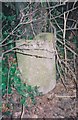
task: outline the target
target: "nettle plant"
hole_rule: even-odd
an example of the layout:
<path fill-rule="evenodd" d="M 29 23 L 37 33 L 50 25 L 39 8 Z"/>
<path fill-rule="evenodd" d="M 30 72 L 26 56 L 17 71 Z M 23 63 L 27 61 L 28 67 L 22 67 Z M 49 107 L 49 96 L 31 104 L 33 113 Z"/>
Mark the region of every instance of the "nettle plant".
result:
<path fill-rule="evenodd" d="M 19 37 L 15 34 L 14 34 L 12 30 L 16 29 L 15 28 L 18 24 L 16 20 L 17 20 L 17 16 L 15 14 L 15 4 L 13 3 L 3 3 L 2 6 L 2 12 L 0 16 L 1 16 L 2 20 L 2 36 L 3 36 L 1 40 L 0 40 L 2 47 L 2 82 L 0 86 L 1 88 L 2 86 L 2 97 L 6 102 L 6 104 L 12 104 L 12 98 L 11 100 L 13 93 L 14 95 L 15 91 L 19 94 L 20 98 L 20 103 L 23 105 L 27 106 L 27 101 L 26 103 L 27 98 L 30 98 L 35 105 L 36 100 L 35 102 L 35 96 L 37 96 L 41 94 L 38 91 L 38 90 L 37 86 L 34 87 L 22 82 L 22 77 L 20 76 L 22 76 L 19 70 L 17 60 L 16 53 L 13 51 L 15 47 L 15 40 L 19 39 L 17 38 Z M 22 36 L 21 33 L 23 31 L 19 31 L 19 26 L 17 30 L 17 31 L 20 36 Z M 6 110 L 1 111 L 4 113 L 8 111 Z"/>

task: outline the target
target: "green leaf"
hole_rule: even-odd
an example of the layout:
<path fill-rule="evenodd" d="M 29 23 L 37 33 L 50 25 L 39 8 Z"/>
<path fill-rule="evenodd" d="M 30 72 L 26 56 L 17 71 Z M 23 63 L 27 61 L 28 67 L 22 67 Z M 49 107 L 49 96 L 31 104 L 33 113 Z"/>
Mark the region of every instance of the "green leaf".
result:
<path fill-rule="evenodd" d="M 30 84 L 27 88 L 27 91 L 30 92 L 31 92 L 31 89 L 32 91 Z"/>
<path fill-rule="evenodd" d="M 20 102 L 21 104 L 25 104 L 26 99 L 27 98 L 23 97 Z"/>
<path fill-rule="evenodd" d="M 33 36 L 31 36 L 30 35 L 29 40 L 33 40 Z"/>
<path fill-rule="evenodd" d="M 6 89 L 6 84 L 4 83 L 2 83 L 2 89 Z"/>
<path fill-rule="evenodd" d="M 7 111 L 4 113 L 3 114 L 8 116 L 12 114 L 11 113 L 10 111 Z"/>
<path fill-rule="evenodd" d="M 10 75 L 14 75 L 14 74 L 16 70 L 16 66 L 14 64 L 10 69 Z"/>
<path fill-rule="evenodd" d="M 6 89 L 2 89 L 2 95 L 3 97 L 6 93 L 7 92 Z"/>
<path fill-rule="evenodd" d="M 2 90 L 2 85 L 0 85 L 0 90 Z"/>
<path fill-rule="evenodd" d="M 10 86 L 8 89 L 8 94 L 11 94 L 12 92 L 12 90 Z"/>
<path fill-rule="evenodd" d="M 2 83 L 6 83 L 7 82 L 7 78 L 6 75 L 2 75 Z"/>

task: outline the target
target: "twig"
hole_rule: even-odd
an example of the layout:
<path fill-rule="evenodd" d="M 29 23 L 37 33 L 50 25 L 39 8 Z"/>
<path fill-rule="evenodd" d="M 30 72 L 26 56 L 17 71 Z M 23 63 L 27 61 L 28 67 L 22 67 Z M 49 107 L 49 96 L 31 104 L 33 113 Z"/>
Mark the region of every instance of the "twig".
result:
<path fill-rule="evenodd" d="M 62 28 L 59 25 L 54 17 L 51 13 L 50 9 L 49 9 L 49 12 L 50 12 L 50 20 L 51 20 L 51 15 L 59 29 L 62 31 L 63 34 L 63 31 Z M 50 7 L 49 2 L 48 2 L 48 5 Z M 48 0 L 47 0 L 48 1 Z"/>
<path fill-rule="evenodd" d="M 29 17 L 30 21 L 34 20 L 33 19 L 33 12 L 32 10 Z M 35 36 L 34 27 L 33 29 L 33 25 L 34 24 L 30 23 L 31 28 L 33 32 L 34 37 Z"/>
<path fill-rule="evenodd" d="M 65 45 L 66 44 L 65 40 L 66 30 L 66 26 L 67 18 L 65 12 L 64 15 L 64 28 L 63 35 L 64 47 L 64 52 L 65 56 L 64 54 L 66 65 L 67 63 L 67 53 Z M 65 69 L 65 73 L 67 73 L 66 67 Z M 67 13 L 67 17 L 68 15 L 70 13 Z M 66 79 L 66 74 L 65 76 L 65 81 Z"/>
<path fill-rule="evenodd" d="M 66 45 L 64 46 L 70 51 L 77 56 L 77 53 L 72 49 Z M 57 41 L 63 45 L 65 44 L 61 41 L 62 40 L 57 39 Z"/>
<path fill-rule="evenodd" d="M 34 55 L 22 52 L 16 51 L 17 53 L 29 56 L 39 58 L 52 59 L 54 59 L 50 57 L 50 58 L 43 56 L 32 54 Z"/>
<path fill-rule="evenodd" d="M 25 107 L 26 106 L 22 105 L 22 109 L 20 117 L 21 119 L 22 120 L 23 117 L 25 112 Z"/>
<path fill-rule="evenodd" d="M 56 5 L 51 7 L 51 6 L 45 8 L 47 9 L 51 9 L 49 8 L 54 9 L 56 8 L 64 5 L 63 3 L 59 5 L 59 4 Z"/>
<path fill-rule="evenodd" d="M 71 18 L 66 19 L 69 21 L 75 22 L 76 24 L 77 21 Z M 59 17 L 62 19 L 64 19 L 64 17 Z"/>
<path fill-rule="evenodd" d="M 33 22 L 38 22 L 36 21 L 41 20 L 41 18 L 37 18 L 39 19 L 34 19 L 30 21 L 26 22 L 22 22 L 17 25 L 12 31 L 13 32 L 9 32 L 11 33 L 0 43 L 2 45 L 10 36 L 11 35 L 12 35 L 17 28 L 21 25 L 25 25 L 29 24 Z"/>
<path fill-rule="evenodd" d="M 27 5 L 27 6 L 20 10 L 20 12 L 24 12 L 22 11 L 27 10 L 30 4 Z"/>
<path fill-rule="evenodd" d="M 59 69 L 58 63 L 55 65 L 57 65 L 57 69 L 61 79 L 61 81 L 63 84 L 66 90 L 67 90 L 66 86 L 64 82 L 64 78 L 63 78 Z"/>
<path fill-rule="evenodd" d="M 28 51 L 33 50 L 37 50 L 46 51 L 52 53 L 56 52 L 55 51 L 55 50 L 50 51 L 46 49 L 39 49 L 33 48 L 35 49 L 27 48 L 18 48 L 17 50 L 21 51 L 26 50 L 30 50 Z"/>
<path fill-rule="evenodd" d="M 67 69 L 71 72 L 75 80 L 76 80 L 76 77 L 74 72 L 70 69 L 69 65 L 65 64 L 67 63 L 63 61 L 65 60 L 61 60 L 57 52 L 56 51 L 57 58 L 60 64 L 60 65 L 62 69 L 62 64 L 64 64 Z"/>
<path fill-rule="evenodd" d="M 75 0 L 73 4 L 73 9 L 76 3 L 77 1 L 78 3 L 78 0 Z"/>
<path fill-rule="evenodd" d="M 74 81 L 76 84 L 76 75 L 75 74 L 70 68 L 64 61 L 61 61 L 68 69 L 71 73 L 75 80 Z"/>
<path fill-rule="evenodd" d="M 62 66 L 61 61 L 58 55 L 57 50 L 56 53 L 58 63 L 56 65 L 57 65 L 57 68 L 62 82 L 66 90 L 67 90 L 66 86 L 64 82 L 64 78 L 63 78 L 59 68 L 58 64 L 59 63 L 61 67 L 62 71 L 64 71 Z"/>
<path fill-rule="evenodd" d="M 78 9 L 78 7 L 74 7 L 76 8 L 73 8 L 57 16 L 53 18 L 50 19 L 52 20 L 58 18 L 63 15 L 76 9 Z"/>
<path fill-rule="evenodd" d="M 76 76 L 74 72 L 70 69 L 69 65 L 65 64 L 67 63 L 65 62 L 59 58 L 58 53 L 55 55 L 57 55 L 57 59 L 60 65 L 62 70 L 63 70 L 62 65 L 63 63 L 65 67 L 66 68 L 70 71 L 72 76 L 74 77 L 74 81 L 75 85 L 77 84 L 76 80 Z"/>
<path fill-rule="evenodd" d="M 76 56 L 74 54 L 74 72 L 76 72 Z"/>
<path fill-rule="evenodd" d="M 55 97 L 62 98 L 76 98 L 76 96 L 66 96 L 62 95 L 64 96 L 59 95 L 55 95 Z"/>
<path fill-rule="evenodd" d="M 15 46 L 17 47 L 13 47 L 13 48 L 8 50 L 3 53 L 2 54 L 1 58 L 3 58 L 4 54 L 8 53 L 14 50 L 15 49 L 19 48 L 19 46 Z M 25 42 L 20 45 L 20 46 L 25 44 Z"/>

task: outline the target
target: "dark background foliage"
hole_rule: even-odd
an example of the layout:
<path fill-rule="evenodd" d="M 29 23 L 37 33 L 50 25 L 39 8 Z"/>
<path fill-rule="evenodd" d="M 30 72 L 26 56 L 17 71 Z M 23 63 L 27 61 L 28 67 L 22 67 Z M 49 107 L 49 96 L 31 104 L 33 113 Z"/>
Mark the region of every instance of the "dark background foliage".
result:
<path fill-rule="evenodd" d="M 10 114 L 11 112 L 10 107 L 13 102 L 11 98 L 12 95 L 15 94 L 15 90 L 19 95 L 21 104 L 23 104 L 27 106 L 26 100 L 29 96 L 31 98 L 33 103 L 35 103 L 35 96 L 40 94 L 38 91 L 37 87 L 33 87 L 28 85 L 24 83 L 22 83 L 20 76 L 21 76 L 20 73 L 18 66 L 16 53 L 13 51 L 12 50 L 15 46 L 15 44 L 16 40 L 23 39 L 23 38 L 27 39 L 31 39 L 34 37 L 30 35 L 31 31 L 29 34 L 30 29 L 28 30 L 28 34 L 26 31 L 24 34 L 24 31 L 27 26 L 28 25 L 19 25 L 20 22 L 26 22 L 29 20 L 29 16 L 28 15 L 25 19 L 23 18 L 22 20 L 23 15 L 29 14 L 28 11 L 31 13 L 31 9 L 33 12 L 37 6 L 37 4 L 35 3 L 29 4 L 29 2 L 27 3 L 14 3 L 9 2 L 7 3 L 2 3 L 2 11 L 0 15 L 2 19 L 2 38 L 0 38 L 0 40 L 2 47 L 2 83 L 0 86 L 1 88 L 2 86 L 2 97 L 6 102 L 6 106 L 4 107 L 9 109 L 3 109 L 3 114 Z M 66 15 L 69 13 L 66 11 L 70 11 L 68 17 L 66 26 L 68 30 L 66 32 L 66 37 L 65 44 L 72 50 L 77 53 L 78 53 L 78 12 L 78 2 L 74 3 L 68 3 L 61 5 L 57 3 L 53 2 L 49 3 L 42 2 L 44 3 L 37 3 L 39 4 L 38 6 L 40 10 L 41 6 L 45 7 L 45 6 L 47 7 L 48 19 L 47 21 L 51 20 L 50 21 L 56 28 L 56 35 L 58 39 L 60 39 L 61 42 L 63 42 L 64 23 L 64 13 L 67 12 Z M 57 39 L 56 46 L 57 50 L 61 59 L 65 59 L 64 44 L 60 44 L 58 40 Z M 70 61 L 74 61 L 73 57 L 73 53 L 69 50 L 67 50 L 67 56 Z M 59 66 L 60 71 L 63 76 L 65 71 L 64 71 Z M 76 75 L 78 74 L 76 70 L 78 68 L 74 68 L 73 72 L 74 71 Z M 77 60 L 78 58 L 75 58 L 76 64 L 78 66 Z M 24 11 L 21 11 L 26 7 L 28 8 Z M 58 73 L 57 78 L 60 77 L 59 72 L 56 73 Z M 70 64 L 70 66 L 74 66 L 74 64 Z M 65 65 L 63 65 L 63 67 L 64 69 Z M 59 65 L 60 66 L 59 62 L 57 62 Z M 15 30 L 15 31 L 12 30 L 16 29 Z M 37 15 L 38 17 L 38 12 Z M 34 18 L 36 17 L 35 15 Z M 61 27 L 61 31 L 60 29 Z M 74 9 L 75 8 L 77 9 Z M 19 27 L 16 27 L 17 26 Z M 57 59 L 57 56 L 56 57 Z M 72 70 L 72 67 L 71 68 Z"/>

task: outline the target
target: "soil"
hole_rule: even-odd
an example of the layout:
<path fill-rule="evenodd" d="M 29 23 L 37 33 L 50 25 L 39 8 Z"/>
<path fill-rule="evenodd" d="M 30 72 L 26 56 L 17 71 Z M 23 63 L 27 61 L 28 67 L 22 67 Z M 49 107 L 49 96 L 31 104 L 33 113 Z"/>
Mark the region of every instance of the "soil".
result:
<path fill-rule="evenodd" d="M 38 102 L 34 105 L 31 104 L 31 100 L 28 100 L 28 108 L 25 108 L 23 105 L 22 111 L 23 109 L 22 114 L 21 112 L 21 108 L 19 104 L 19 106 L 15 106 L 15 109 L 13 113 L 13 117 L 18 118 L 21 116 L 21 118 L 75 118 L 76 116 L 76 108 L 77 110 L 76 105 L 76 88 L 73 80 L 69 79 L 71 80 L 67 80 L 65 84 L 67 89 L 67 91 L 64 86 L 60 80 L 58 81 L 57 82 L 56 86 L 53 90 L 46 94 L 41 96 L 37 96 L 36 98 L 36 102 Z"/>

